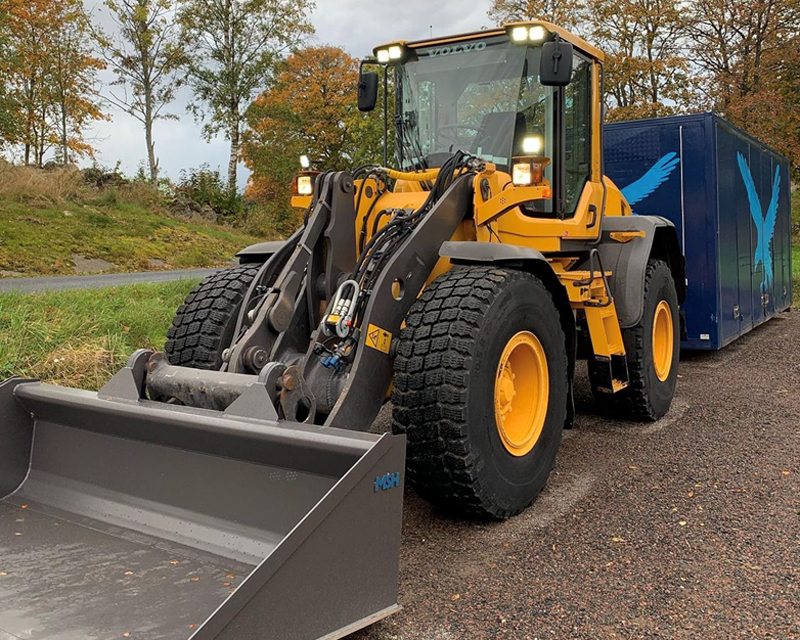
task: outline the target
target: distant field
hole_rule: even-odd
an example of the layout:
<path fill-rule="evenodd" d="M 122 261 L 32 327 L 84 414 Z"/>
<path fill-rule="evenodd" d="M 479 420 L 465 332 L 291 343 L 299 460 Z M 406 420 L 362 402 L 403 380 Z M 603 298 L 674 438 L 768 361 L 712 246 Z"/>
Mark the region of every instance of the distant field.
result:
<path fill-rule="evenodd" d="M 36 294 L 0 294 L 0 381 L 12 375 L 37 378 L 62 385 L 96 390 L 124 365 L 129 355 L 138 348 L 162 349 L 174 312 L 196 282 L 180 281 L 157 285 L 140 285 L 98 290 L 81 290 Z"/>
<path fill-rule="evenodd" d="M 76 273 L 74 255 L 91 260 L 101 259 L 114 266 L 105 268 L 114 271 L 131 271 L 219 266 L 227 263 L 239 249 L 261 240 L 228 227 L 207 223 L 187 221 L 128 202 L 115 202 L 114 196 L 89 204 L 66 202 L 59 204 L 35 204 L 0 199 L 0 271 L 29 276 L 42 275 L 63 275 Z M 87 266 L 86 271 L 97 270 Z"/>

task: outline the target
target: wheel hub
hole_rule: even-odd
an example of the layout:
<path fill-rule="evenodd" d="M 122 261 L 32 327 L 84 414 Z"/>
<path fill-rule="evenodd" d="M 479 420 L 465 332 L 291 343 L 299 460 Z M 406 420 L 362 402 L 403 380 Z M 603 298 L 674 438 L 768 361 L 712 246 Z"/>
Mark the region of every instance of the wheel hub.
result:
<path fill-rule="evenodd" d="M 498 365 L 495 386 L 495 416 L 497 428 L 504 448 L 513 456 L 524 456 L 534 448 L 541 435 L 546 417 L 549 393 L 549 378 L 546 356 L 540 341 L 533 333 L 526 331 L 515 334 L 507 344 L 500 358 Z"/>
<path fill-rule="evenodd" d="M 661 382 L 666 381 L 671 371 L 674 348 L 674 330 L 671 310 L 667 301 L 663 300 L 658 305 L 655 312 L 653 324 L 652 341 L 653 359 L 656 375 Z"/>

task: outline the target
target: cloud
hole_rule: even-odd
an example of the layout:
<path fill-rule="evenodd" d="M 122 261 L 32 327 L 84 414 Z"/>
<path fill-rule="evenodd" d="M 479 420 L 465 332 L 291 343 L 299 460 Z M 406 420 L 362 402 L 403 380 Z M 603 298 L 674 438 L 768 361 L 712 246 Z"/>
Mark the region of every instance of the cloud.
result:
<path fill-rule="evenodd" d="M 311 43 L 341 46 L 352 55 L 360 57 L 370 54 L 376 45 L 395 40 L 415 40 L 435 36 L 474 31 L 490 25 L 487 16 L 490 0 L 448 0 L 437 3 L 426 0 L 405 0 L 401 3 L 370 0 L 318 0 L 310 18 L 317 31 Z M 186 111 L 192 93 L 183 88 L 169 110 L 180 117 L 178 121 L 159 121 L 154 128 L 156 150 L 162 173 L 174 179 L 178 178 L 181 171 L 206 163 L 223 171 L 227 168 L 229 149 L 227 142 L 221 136 L 208 143 L 200 135 L 200 127 Z M 118 160 L 126 173 L 135 173 L 139 165 L 147 161 L 143 129 L 138 120 L 115 108 L 112 122 L 99 122 L 87 136 L 96 139 L 99 163 L 112 167 Z M 106 31 L 113 29 L 113 23 L 100 0 L 87 0 L 87 7 Z M 244 187 L 248 176 L 243 165 L 239 172 L 239 186 Z M 100 78 L 103 83 L 113 81 L 113 74 L 108 70 Z"/>

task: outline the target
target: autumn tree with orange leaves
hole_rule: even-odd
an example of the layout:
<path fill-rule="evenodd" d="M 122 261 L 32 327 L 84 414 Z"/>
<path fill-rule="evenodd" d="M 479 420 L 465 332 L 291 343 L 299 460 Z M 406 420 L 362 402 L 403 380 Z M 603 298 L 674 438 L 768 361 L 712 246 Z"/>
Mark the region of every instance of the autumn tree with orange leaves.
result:
<path fill-rule="evenodd" d="M 0 12 L 5 18 L 5 38 L 8 55 L 4 60 L 8 96 L 13 99 L 16 128 L 8 141 L 22 145 L 25 164 L 43 165 L 46 154 L 55 149 L 57 161 L 68 163 L 82 156 L 94 157 L 94 150 L 83 134 L 90 122 L 104 118 L 95 87 L 97 73 L 105 65 L 92 55 L 87 20 L 80 0 L 0 0 Z"/>
<path fill-rule="evenodd" d="M 321 170 L 353 167 L 370 162 L 380 162 L 382 157 L 382 119 L 380 113 L 364 114 L 358 111 L 356 104 L 358 76 L 358 61 L 340 48 L 323 46 L 302 49 L 290 56 L 280 65 L 274 86 L 256 99 L 247 112 L 247 128 L 244 134 L 243 156 L 246 165 L 252 171 L 246 192 L 248 198 L 273 205 L 278 208 L 288 209 L 290 192 L 289 186 L 294 175 L 299 169 L 298 156 L 307 155 L 315 168 Z"/>

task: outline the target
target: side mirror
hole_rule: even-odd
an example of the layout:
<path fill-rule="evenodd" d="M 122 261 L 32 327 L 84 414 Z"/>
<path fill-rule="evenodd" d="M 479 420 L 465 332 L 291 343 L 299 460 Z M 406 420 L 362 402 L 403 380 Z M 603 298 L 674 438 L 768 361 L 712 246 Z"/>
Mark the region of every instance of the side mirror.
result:
<path fill-rule="evenodd" d="M 558 40 L 542 44 L 539 76 L 541 85 L 561 87 L 569 85 L 572 77 L 573 47 L 570 43 Z"/>
<path fill-rule="evenodd" d="M 376 106 L 378 96 L 379 80 L 379 75 L 375 72 L 366 72 L 360 74 L 358 89 L 358 107 L 359 111 L 366 112 L 373 111 Z"/>

